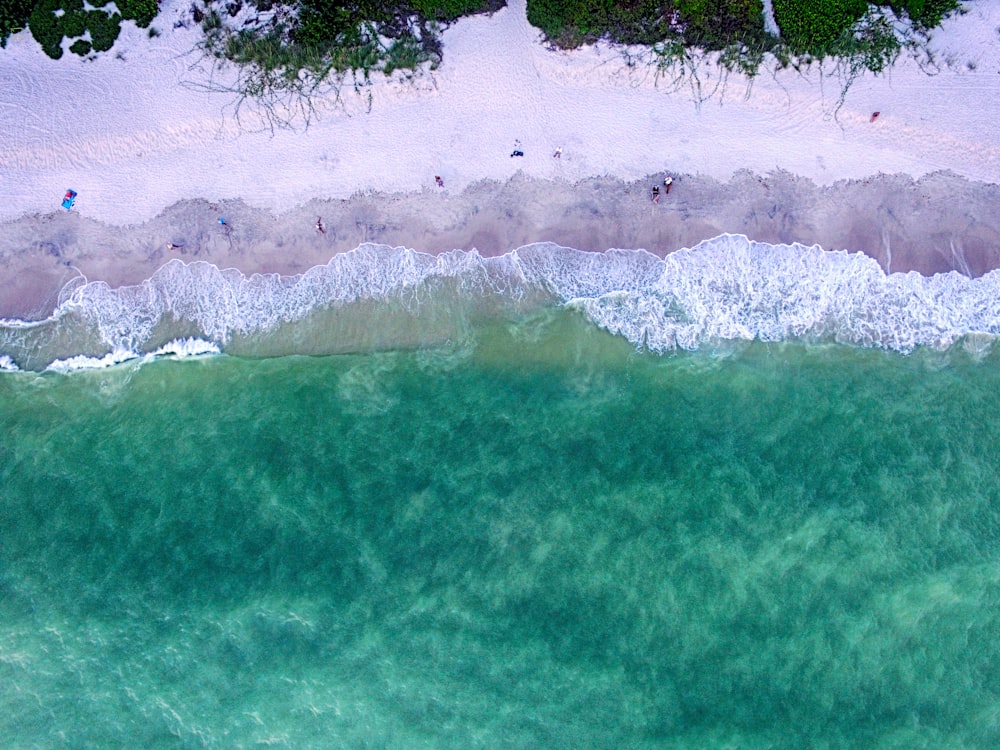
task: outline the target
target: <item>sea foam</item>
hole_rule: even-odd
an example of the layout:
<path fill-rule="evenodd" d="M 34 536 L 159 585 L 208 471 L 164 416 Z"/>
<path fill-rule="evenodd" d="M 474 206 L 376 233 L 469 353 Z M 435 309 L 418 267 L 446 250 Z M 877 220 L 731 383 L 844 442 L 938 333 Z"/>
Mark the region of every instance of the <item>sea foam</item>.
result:
<path fill-rule="evenodd" d="M 251 275 L 201 262 L 170 261 L 142 284 L 116 289 L 97 281 L 68 288 L 52 317 L 39 323 L 4 321 L 0 326 L 0 353 L 6 368 L 55 369 L 102 366 L 136 356 L 226 351 L 236 339 L 252 340 L 254 336 L 280 335 L 293 342 L 296 322 L 332 309 L 351 323 L 328 328 L 330 337 L 342 336 L 344 330 L 367 329 L 366 347 L 399 339 L 377 337 L 374 310 L 391 308 L 414 322 L 417 333 L 406 339 L 419 346 L 422 320 L 446 318 L 458 330 L 472 318 L 563 305 L 580 310 L 595 324 L 649 351 L 691 350 L 729 340 L 787 340 L 828 341 L 907 352 L 919 347 L 947 348 L 964 336 L 1000 333 L 1000 272 L 973 279 L 954 272 L 927 277 L 914 273 L 886 275 L 875 260 L 860 253 L 830 252 L 816 246 L 757 243 L 739 235 L 724 235 L 661 259 L 641 249 L 590 253 L 540 242 L 497 257 L 483 257 L 473 250 L 432 255 L 368 243 L 297 276 Z M 328 341 L 317 346 L 315 331 L 307 353 L 351 349 L 351 341 Z M 170 341 L 190 342 L 171 349 Z"/>

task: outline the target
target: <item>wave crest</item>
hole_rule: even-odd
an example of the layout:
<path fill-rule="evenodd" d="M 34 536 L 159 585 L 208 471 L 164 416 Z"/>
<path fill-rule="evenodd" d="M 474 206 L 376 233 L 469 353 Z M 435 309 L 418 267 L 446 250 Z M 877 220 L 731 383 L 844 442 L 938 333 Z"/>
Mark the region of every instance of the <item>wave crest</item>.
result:
<path fill-rule="evenodd" d="M 696 348 L 724 340 L 827 340 L 906 352 L 921 346 L 946 347 L 965 335 L 1000 333 L 1000 273 L 994 271 L 976 280 L 954 272 L 928 277 L 913 273 L 888 275 L 868 256 L 807 246 L 758 243 L 739 235 L 724 235 L 661 259 L 643 250 L 613 250 L 592 254 L 543 242 L 487 259 L 474 250 L 431 255 L 402 248 L 366 244 L 297 276 L 243 273 L 201 262 L 170 261 L 142 284 L 114 289 L 99 281 L 69 287 L 53 316 L 37 324 L 6 320 L 0 328 L 0 356 L 9 365 L 40 369 L 58 360 L 154 353 L 170 340 L 197 339 L 223 351 L 235 338 L 265 335 L 325 310 L 358 317 L 350 324 L 359 328 L 378 306 L 390 306 L 408 319 L 449 319 L 434 335 L 448 337 L 448 331 L 463 330 L 475 316 L 564 305 L 582 310 L 593 323 L 653 352 Z M 366 346 L 399 339 L 367 336 Z M 351 327 L 332 326 L 330 336 L 340 336 Z M 407 340 L 424 344 L 418 333 Z"/>
<path fill-rule="evenodd" d="M 947 347 L 963 336 L 976 333 L 997 334 L 1000 330 L 1000 300 L 997 295 L 1000 276 L 995 271 L 975 280 L 955 272 L 925 277 L 914 272 L 886 275 L 875 260 L 860 253 L 826 251 L 818 246 L 778 245 L 754 242 L 741 235 L 727 235 L 671 255 L 662 261 L 662 274 L 654 284 L 637 292 L 617 290 L 575 302 L 599 325 L 653 351 L 695 349 L 711 341 L 745 339 L 776 341 L 791 339 L 831 339 L 838 342 L 908 352 L 920 346 Z"/>

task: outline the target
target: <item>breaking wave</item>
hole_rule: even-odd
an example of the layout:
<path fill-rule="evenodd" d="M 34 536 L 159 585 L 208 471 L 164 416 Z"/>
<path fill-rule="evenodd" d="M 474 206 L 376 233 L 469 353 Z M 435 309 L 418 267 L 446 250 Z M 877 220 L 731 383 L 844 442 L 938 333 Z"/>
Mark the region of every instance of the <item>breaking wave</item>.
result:
<path fill-rule="evenodd" d="M 498 257 L 484 258 L 475 251 L 430 255 L 403 248 L 365 244 L 299 276 L 251 275 L 201 262 L 170 261 L 142 284 L 114 289 L 99 281 L 65 288 L 53 316 L 41 322 L 3 321 L 0 325 L 0 369 L 73 369 L 113 364 L 135 356 L 224 352 L 255 356 L 291 353 L 311 354 L 433 344 L 462 338 L 480 321 L 559 305 L 580 310 L 595 324 L 649 351 L 692 350 L 731 340 L 786 340 L 827 341 L 906 352 L 919 347 L 947 348 L 966 336 L 1000 334 L 1000 271 L 974 279 L 955 272 L 928 277 L 914 273 L 886 275 L 874 259 L 859 253 L 831 252 L 816 246 L 758 244 L 740 235 L 724 235 L 661 259 L 643 250 L 615 250 L 595 254 L 540 242 Z"/>

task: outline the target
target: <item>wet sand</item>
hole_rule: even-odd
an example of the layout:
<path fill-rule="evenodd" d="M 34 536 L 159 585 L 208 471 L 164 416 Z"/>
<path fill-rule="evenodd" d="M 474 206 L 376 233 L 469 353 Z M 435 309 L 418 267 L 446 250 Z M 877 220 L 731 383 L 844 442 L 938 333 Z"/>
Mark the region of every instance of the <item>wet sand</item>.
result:
<path fill-rule="evenodd" d="M 220 203 L 192 200 L 176 204 L 144 224 L 125 227 L 107 226 L 73 212 L 30 216 L 0 225 L 0 318 L 44 319 L 57 305 L 61 288 L 82 277 L 116 286 L 140 283 L 168 260 L 203 261 L 249 273 L 297 274 L 368 241 L 433 253 L 474 248 L 484 255 L 498 255 L 534 242 L 548 241 L 586 251 L 640 247 L 661 256 L 725 233 L 739 233 L 759 242 L 817 244 L 827 249 L 865 252 L 891 272 L 916 271 L 926 275 L 953 270 L 975 277 L 1000 266 L 1000 184 L 974 182 L 949 173 L 936 173 L 917 180 L 905 175 L 885 175 L 822 186 L 783 171 L 762 175 L 740 172 L 726 184 L 704 176 L 675 175 L 673 190 L 656 205 L 649 200 L 650 187 L 663 181 L 662 173 L 631 183 L 608 177 L 572 183 L 517 176 L 506 182 L 483 181 L 457 193 L 446 188 L 401 194 L 363 193 L 344 200 L 315 200 L 279 216 L 239 201 Z M 315 231 L 317 217 L 322 217 L 325 233 Z"/>

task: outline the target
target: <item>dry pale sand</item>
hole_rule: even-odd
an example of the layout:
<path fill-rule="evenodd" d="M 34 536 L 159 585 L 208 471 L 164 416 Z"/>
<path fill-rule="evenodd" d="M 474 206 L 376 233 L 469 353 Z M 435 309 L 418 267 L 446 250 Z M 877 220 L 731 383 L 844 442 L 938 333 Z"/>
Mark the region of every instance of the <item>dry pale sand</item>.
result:
<path fill-rule="evenodd" d="M 199 200 L 179 202 L 145 224 L 125 227 L 105 225 L 72 212 L 23 217 L 0 226 L 0 317 L 40 320 L 52 311 L 65 284 L 81 276 L 115 286 L 139 283 L 168 260 L 205 261 L 247 272 L 297 274 L 368 241 L 433 253 L 474 248 L 484 255 L 497 255 L 534 242 L 549 241 L 586 251 L 637 247 L 662 255 L 729 232 L 772 243 L 797 243 L 864 252 L 877 259 L 886 271 L 917 271 L 925 275 L 952 270 L 976 277 L 1000 265 L 1000 185 L 975 182 L 947 173 L 930 174 L 918 180 L 905 175 L 883 175 L 822 186 L 783 171 L 761 176 L 742 171 L 726 184 L 704 176 L 678 175 L 671 193 L 654 206 L 648 197 L 651 185 L 662 180 L 662 173 L 629 183 L 613 178 L 591 178 L 574 184 L 517 175 L 507 182 L 483 181 L 456 192 L 446 188 L 399 194 L 364 193 L 345 200 L 316 200 L 277 216 L 239 201 L 214 203 Z M 322 217 L 326 234 L 315 231 L 316 217 Z M 229 229 L 217 223 L 220 216 L 226 218 Z"/>

